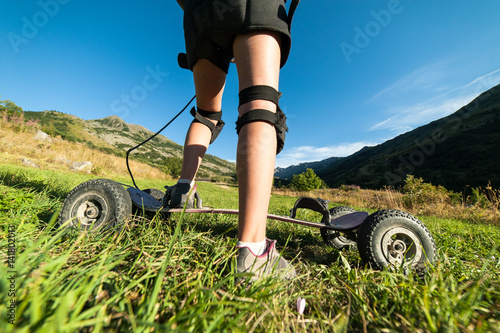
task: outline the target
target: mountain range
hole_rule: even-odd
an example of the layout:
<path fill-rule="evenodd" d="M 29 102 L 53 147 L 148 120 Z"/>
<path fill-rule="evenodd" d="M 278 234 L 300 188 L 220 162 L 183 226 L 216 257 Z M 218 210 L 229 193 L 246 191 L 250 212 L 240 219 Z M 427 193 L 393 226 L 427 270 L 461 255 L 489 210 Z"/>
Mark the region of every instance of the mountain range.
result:
<path fill-rule="evenodd" d="M 301 164 L 275 170 L 275 177 L 286 184 L 294 174 L 299 174 L 310 168 L 331 187 L 337 187 L 343 184 L 379 189 L 385 186 L 399 186 L 403 183 L 407 175 L 411 174 L 435 185 L 441 185 L 451 190 L 461 191 L 467 186 L 475 187 L 486 186 L 490 181 L 494 187 L 500 183 L 500 84 L 479 95 L 471 102 L 450 115 L 420 127 L 373 147 L 366 147 L 347 157 L 333 157 L 320 161 Z M 40 119 L 42 130 L 53 136 L 58 136 L 70 141 L 83 142 L 88 146 L 121 156 L 128 150 L 154 134 L 142 126 L 125 123 L 121 118 L 114 116 L 92 120 L 83 120 L 75 116 L 55 111 L 25 111 L 25 119 Z M 163 167 L 170 162 L 180 163 L 182 155 L 182 146 L 162 135 L 158 135 L 146 144 L 131 153 L 131 157 L 155 166 Z M 235 177 L 235 164 L 212 155 L 206 154 L 199 173 L 200 178 Z"/>
<path fill-rule="evenodd" d="M 310 168 L 332 188 L 344 184 L 354 184 L 366 188 L 381 188 L 385 186 L 399 186 L 404 182 L 406 175 L 411 174 L 435 185 L 441 185 L 450 190 L 461 191 L 467 186 L 475 187 L 486 186 L 490 181 L 495 187 L 500 185 L 500 84 L 479 95 L 480 96 L 450 115 L 400 135 L 377 146 L 366 147 L 347 157 L 339 158 L 333 157 L 318 162 L 304 163 L 286 168 L 277 168 L 275 175 L 285 183 L 290 180 L 292 175 L 300 173 Z"/>

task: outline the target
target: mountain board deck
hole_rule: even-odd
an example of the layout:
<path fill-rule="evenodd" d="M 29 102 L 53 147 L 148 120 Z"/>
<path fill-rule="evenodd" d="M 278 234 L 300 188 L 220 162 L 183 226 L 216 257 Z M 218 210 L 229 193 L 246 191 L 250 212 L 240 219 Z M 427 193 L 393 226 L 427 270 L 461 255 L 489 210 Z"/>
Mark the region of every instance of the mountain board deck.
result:
<path fill-rule="evenodd" d="M 238 215 L 240 211 L 236 209 L 214 208 L 205 207 L 197 208 L 191 208 L 187 209 L 162 207 L 162 202 L 148 193 L 130 186 L 127 190 L 129 192 L 133 205 L 148 212 L 173 213 L 194 213 L 217 214 L 227 214 Z M 328 224 L 298 219 L 286 216 L 271 214 L 266 215 L 268 219 L 297 224 L 309 227 L 322 228 L 337 231 L 347 231 L 355 229 L 359 227 L 369 215 L 367 212 L 356 212 L 344 215 L 332 220 Z"/>

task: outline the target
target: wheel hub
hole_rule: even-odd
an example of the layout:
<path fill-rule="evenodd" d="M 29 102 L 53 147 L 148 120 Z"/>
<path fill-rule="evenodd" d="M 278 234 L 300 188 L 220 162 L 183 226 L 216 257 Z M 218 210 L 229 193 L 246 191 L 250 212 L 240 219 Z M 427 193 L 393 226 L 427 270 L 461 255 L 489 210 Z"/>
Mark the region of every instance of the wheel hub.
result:
<path fill-rule="evenodd" d="M 92 200 L 87 200 L 79 204 L 76 212 L 76 216 L 78 219 L 80 224 L 84 226 L 89 226 L 98 221 L 101 217 L 103 210 L 103 208 L 98 201 Z"/>
<path fill-rule="evenodd" d="M 90 219 L 95 219 L 99 217 L 99 212 L 98 208 L 94 205 L 93 204 L 89 204 L 84 214 L 85 216 L 86 217 Z"/>
<path fill-rule="evenodd" d="M 422 245 L 417 235 L 409 229 L 403 228 L 395 228 L 388 231 L 382 238 L 382 250 L 384 255 L 388 262 L 394 265 L 399 265 L 406 263 L 412 266 L 420 261 L 423 254 Z"/>

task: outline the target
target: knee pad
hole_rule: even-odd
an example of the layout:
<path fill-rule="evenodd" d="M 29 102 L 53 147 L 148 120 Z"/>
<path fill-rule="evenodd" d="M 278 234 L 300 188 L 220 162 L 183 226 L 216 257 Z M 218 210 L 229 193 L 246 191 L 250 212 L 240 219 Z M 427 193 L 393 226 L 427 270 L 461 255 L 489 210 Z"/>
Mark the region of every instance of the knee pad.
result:
<path fill-rule="evenodd" d="M 237 134 L 239 134 L 240 130 L 245 124 L 256 121 L 264 121 L 274 125 L 277 137 L 277 150 L 276 154 L 280 153 L 284 146 L 286 135 L 288 128 L 286 125 L 286 116 L 280 108 L 279 105 L 279 99 L 281 94 L 272 87 L 260 85 L 261 86 L 253 86 L 242 90 L 239 95 L 240 106 L 254 100 L 265 100 L 273 102 L 277 107 L 276 114 L 268 110 L 260 109 L 250 110 L 237 119 L 236 126 Z"/>
<path fill-rule="evenodd" d="M 190 112 L 194 119 L 192 123 L 197 122 L 201 123 L 209 128 L 211 132 L 211 136 L 210 145 L 214 142 L 222 130 L 225 124 L 221 119 L 222 115 L 222 111 L 216 112 L 201 110 L 203 109 L 193 107 Z M 213 124 L 210 120 L 216 120 L 218 124 Z"/>

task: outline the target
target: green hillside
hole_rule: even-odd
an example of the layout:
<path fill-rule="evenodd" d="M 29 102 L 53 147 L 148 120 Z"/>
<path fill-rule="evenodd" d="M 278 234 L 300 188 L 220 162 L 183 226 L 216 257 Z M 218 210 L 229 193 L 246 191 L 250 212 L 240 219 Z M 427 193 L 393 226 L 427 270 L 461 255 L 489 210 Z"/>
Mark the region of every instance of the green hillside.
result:
<path fill-rule="evenodd" d="M 125 156 L 126 151 L 151 137 L 154 133 L 141 126 L 127 123 L 117 116 L 112 116 L 101 119 L 89 120 L 83 120 L 75 116 L 55 111 L 45 111 L 41 112 L 27 111 L 24 114 L 26 119 L 40 119 L 41 130 L 54 137 L 60 137 L 65 140 L 84 143 L 89 147 L 119 156 Z M 169 169 L 174 175 L 180 171 L 183 147 L 162 135 L 159 135 L 130 154 L 131 158 L 158 167 Z M 235 172 L 235 164 L 211 155 L 207 154 L 204 159 L 198 177 L 215 179 L 222 178 L 229 179 L 233 177 Z"/>

